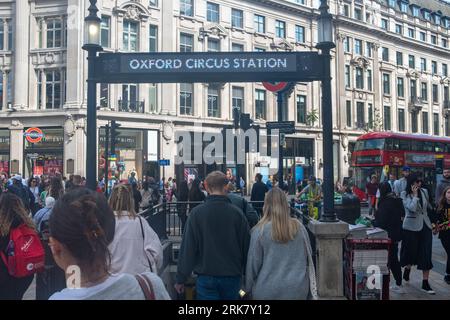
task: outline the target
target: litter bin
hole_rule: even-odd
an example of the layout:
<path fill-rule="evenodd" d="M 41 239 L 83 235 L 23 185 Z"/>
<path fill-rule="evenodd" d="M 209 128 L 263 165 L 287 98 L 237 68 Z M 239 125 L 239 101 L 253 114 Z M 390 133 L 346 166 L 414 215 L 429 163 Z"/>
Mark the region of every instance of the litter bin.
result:
<path fill-rule="evenodd" d="M 345 193 L 342 197 L 342 201 L 335 203 L 335 209 L 338 219 L 347 223 L 351 224 L 355 224 L 355 220 L 359 218 L 361 214 L 361 209 L 360 202 L 359 198 L 355 195 L 351 193 Z"/>

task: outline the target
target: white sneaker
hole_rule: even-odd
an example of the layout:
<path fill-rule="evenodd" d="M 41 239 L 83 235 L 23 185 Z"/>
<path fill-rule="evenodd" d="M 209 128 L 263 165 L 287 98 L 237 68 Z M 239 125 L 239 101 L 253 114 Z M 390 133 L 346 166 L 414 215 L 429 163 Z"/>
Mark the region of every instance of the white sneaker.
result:
<path fill-rule="evenodd" d="M 390 290 L 398 294 L 405 294 L 405 292 L 402 286 L 395 285 L 393 286 L 392 287 L 391 285 Z"/>

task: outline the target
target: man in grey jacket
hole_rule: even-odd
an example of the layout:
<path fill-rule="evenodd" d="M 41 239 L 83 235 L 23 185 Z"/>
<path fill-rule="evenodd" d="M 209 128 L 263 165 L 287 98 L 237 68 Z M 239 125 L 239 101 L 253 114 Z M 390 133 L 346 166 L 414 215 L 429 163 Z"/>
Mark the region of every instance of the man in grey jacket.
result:
<path fill-rule="evenodd" d="M 440 204 L 439 203 L 439 201 L 444 191 L 447 187 L 450 187 L 450 168 L 446 168 L 443 172 L 443 178 L 438 184 L 436 189 L 435 200 L 436 205 Z"/>
<path fill-rule="evenodd" d="M 398 196 L 396 197 L 400 197 L 402 192 L 406 190 L 408 176 L 410 175 L 410 167 L 406 166 L 404 166 L 402 170 L 403 176 L 404 177 L 394 182 L 394 193 Z"/>

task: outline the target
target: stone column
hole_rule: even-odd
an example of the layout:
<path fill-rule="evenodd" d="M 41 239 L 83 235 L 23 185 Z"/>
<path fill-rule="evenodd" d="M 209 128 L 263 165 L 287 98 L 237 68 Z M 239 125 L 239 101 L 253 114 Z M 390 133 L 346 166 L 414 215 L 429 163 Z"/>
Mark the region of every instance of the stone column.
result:
<path fill-rule="evenodd" d="M 14 74 L 15 78 L 14 85 L 14 92 L 13 107 L 20 109 L 25 109 L 28 105 L 28 72 L 29 60 L 28 55 L 29 51 L 28 42 L 28 37 L 24 36 L 29 33 L 29 18 L 30 10 L 28 1 L 15 1 L 15 27 L 14 34 L 16 35 L 15 39 L 14 58 Z"/>
<path fill-rule="evenodd" d="M 161 21 L 159 27 L 164 33 L 164 36 L 161 32 L 161 36 L 165 40 L 161 42 L 161 51 L 168 52 L 176 52 L 177 50 L 179 36 L 179 32 L 176 25 L 174 14 L 175 1 L 160 1 L 161 5 Z M 167 114 L 176 115 L 177 113 L 177 84 L 166 83 L 160 85 L 163 94 L 158 98 L 158 103 L 161 107 L 161 114 Z M 194 89 L 194 100 L 197 92 Z"/>
<path fill-rule="evenodd" d="M 311 221 L 306 227 L 314 234 L 316 243 L 316 272 L 318 292 L 319 297 L 323 299 L 344 299 L 343 250 L 343 240 L 347 235 L 349 231 L 348 224 L 343 222 L 331 223 L 325 223 L 317 221 Z"/>
<path fill-rule="evenodd" d="M 374 61 L 373 66 L 373 80 L 374 98 L 375 96 L 374 103 L 374 119 L 382 119 L 382 113 L 383 105 L 382 107 L 383 97 L 381 90 L 380 92 L 381 85 L 380 68 L 378 54 L 378 50 L 381 44 L 377 43 L 374 43 L 372 49 L 373 47 L 373 57 Z M 382 128 L 382 124 L 376 122 L 374 128 L 375 130 L 379 130 Z"/>
<path fill-rule="evenodd" d="M 24 126 L 20 121 L 16 120 L 12 120 L 10 128 L 10 159 L 11 163 L 14 161 L 18 161 L 18 168 L 19 168 L 18 172 L 10 172 L 10 174 L 16 173 L 23 174 L 22 169 L 23 171 L 24 150 L 24 139 L 23 132 Z"/>
<path fill-rule="evenodd" d="M 66 41 L 67 45 L 67 65 L 66 69 L 67 75 L 65 108 L 79 108 L 83 102 L 84 98 L 84 94 L 85 82 L 82 80 L 85 79 L 85 56 L 84 52 L 81 48 L 84 42 L 83 31 L 84 29 L 85 1 L 73 0 L 68 0 L 68 7 L 69 7 L 67 24 L 67 37 Z"/>

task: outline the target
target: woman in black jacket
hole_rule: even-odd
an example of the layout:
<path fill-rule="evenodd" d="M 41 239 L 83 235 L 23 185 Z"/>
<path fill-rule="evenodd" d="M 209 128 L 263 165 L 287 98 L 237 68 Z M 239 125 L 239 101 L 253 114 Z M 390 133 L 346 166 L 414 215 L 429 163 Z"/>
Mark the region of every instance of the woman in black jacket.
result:
<path fill-rule="evenodd" d="M 27 210 L 24 206 L 21 199 L 17 196 L 11 193 L 3 193 L 0 198 L 0 250 L 6 254 L 6 249 L 9 243 L 11 230 L 17 228 L 22 224 L 26 224 L 29 227 L 34 229 L 35 227 L 33 222 L 29 216 Z M 21 300 L 33 280 L 34 275 L 21 278 L 16 278 L 9 275 L 8 270 L 2 259 L 0 257 L 0 300 Z"/>
<path fill-rule="evenodd" d="M 433 231 L 435 233 L 439 232 L 439 238 L 445 250 L 447 255 L 446 274 L 444 278 L 445 282 L 450 285 L 450 187 L 447 187 L 444 191 L 439 201 L 438 210 L 437 208 L 438 217 L 436 225 Z"/>
<path fill-rule="evenodd" d="M 188 184 L 187 181 L 183 180 L 180 184 L 177 191 L 179 192 L 176 195 L 178 204 L 177 205 L 178 215 L 181 221 L 182 225 L 182 232 L 184 235 L 185 226 L 187 219 L 187 204 L 189 192 Z"/>
<path fill-rule="evenodd" d="M 375 222 L 376 226 L 387 231 L 388 235 L 392 242 L 392 244 L 389 256 L 388 263 L 397 285 L 392 289 L 399 291 L 402 283 L 402 276 L 401 267 L 398 256 L 398 247 L 399 243 L 402 239 L 402 219 L 405 215 L 405 214 L 402 198 L 397 198 L 390 185 L 388 182 L 384 182 L 379 186 L 380 196 L 378 206 L 378 210 L 376 213 L 376 218 Z"/>
<path fill-rule="evenodd" d="M 197 178 L 194 180 L 188 195 L 189 207 L 189 211 L 193 211 L 191 210 L 196 207 L 199 203 L 204 201 L 206 197 L 200 187 L 201 181 L 201 180 Z"/>

